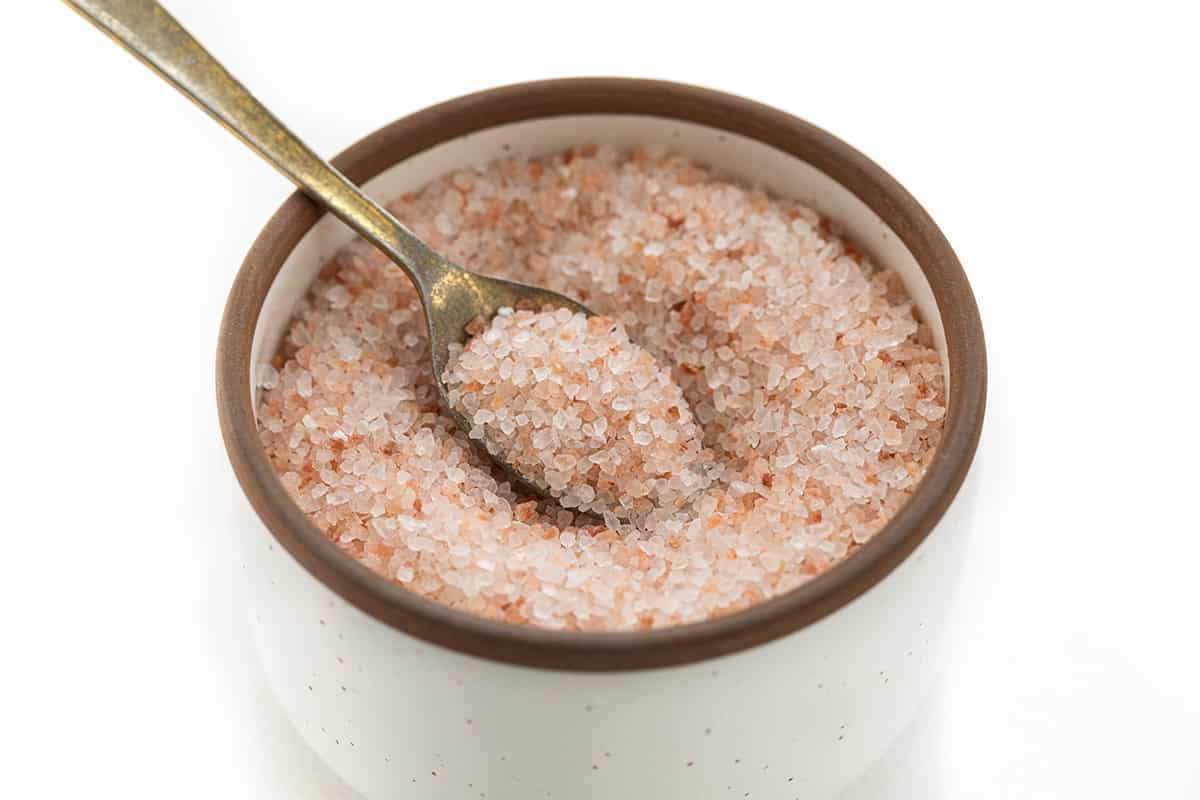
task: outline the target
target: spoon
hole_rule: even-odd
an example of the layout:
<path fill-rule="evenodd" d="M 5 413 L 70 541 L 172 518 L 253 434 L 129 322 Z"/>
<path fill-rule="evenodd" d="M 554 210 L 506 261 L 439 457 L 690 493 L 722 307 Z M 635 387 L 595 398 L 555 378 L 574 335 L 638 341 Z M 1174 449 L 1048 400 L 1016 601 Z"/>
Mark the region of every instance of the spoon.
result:
<path fill-rule="evenodd" d="M 449 345 L 466 341 L 466 324 L 479 317 L 490 321 L 501 307 L 562 308 L 592 316 L 591 311 L 567 297 L 545 289 L 482 275 L 462 268 L 428 246 L 291 132 L 154 0 L 64 0 L 204 110 L 314 199 L 387 255 L 408 275 L 419 293 L 427 322 L 435 383 L 442 406 L 465 432 L 473 426 L 449 404 L 443 378 L 447 364 Z M 498 456 L 479 446 L 512 482 L 529 493 L 549 499 L 547 493 Z"/>

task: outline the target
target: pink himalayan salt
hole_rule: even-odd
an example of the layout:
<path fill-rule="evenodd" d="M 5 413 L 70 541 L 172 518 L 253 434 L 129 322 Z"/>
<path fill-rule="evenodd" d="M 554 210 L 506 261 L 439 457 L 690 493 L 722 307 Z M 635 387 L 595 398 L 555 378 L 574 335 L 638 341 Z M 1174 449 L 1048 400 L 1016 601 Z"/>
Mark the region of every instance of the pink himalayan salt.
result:
<path fill-rule="evenodd" d="M 614 527 L 621 518 L 644 524 L 685 508 L 710 482 L 705 468 L 714 462 L 701 448 L 701 435 L 681 390 L 653 356 L 630 341 L 622 325 L 608 317 L 588 316 L 562 309 L 537 312 L 502 309 L 486 329 L 469 339 L 465 349 L 454 347 L 445 375 L 449 404 L 475 426 L 468 434 L 566 507 L 605 516 Z"/>
<path fill-rule="evenodd" d="M 391 203 L 389 208 L 436 248 L 472 268 L 563 292 L 617 321 L 673 375 L 694 413 L 713 463 L 708 486 L 688 509 L 671 512 L 640 527 L 579 525 L 569 510 L 540 511 L 495 476 L 436 402 L 421 311 L 407 277 L 371 247 L 356 241 L 329 262 L 297 310 L 274 365 L 262 365 L 259 422 L 264 446 L 295 502 L 352 557 L 411 590 L 472 614 L 551 629 L 604 630 L 662 627 L 723 615 L 792 589 L 823 572 L 871 538 L 909 497 L 938 445 L 945 405 L 942 366 L 896 275 L 873 266 L 808 208 L 720 178 L 682 157 L 647 149 L 628 152 L 589 147 L 541 160 L 504 159 L 478 170 L 457 171 Z"/>

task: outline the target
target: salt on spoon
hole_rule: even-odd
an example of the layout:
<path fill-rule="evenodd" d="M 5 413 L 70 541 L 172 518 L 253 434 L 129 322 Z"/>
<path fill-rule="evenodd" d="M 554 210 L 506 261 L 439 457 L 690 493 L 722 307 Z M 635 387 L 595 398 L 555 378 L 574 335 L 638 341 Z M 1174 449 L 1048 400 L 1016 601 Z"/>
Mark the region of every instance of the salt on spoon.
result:
<path fill-rule="evenodd" d="M 451 408 L 470 424 L 470 438 L 483 442 L 490 453 L 514 467 L 565 508 L 601 515 L 612 528 L 620 521 L 641 522 L 657 510 L 681 510 L 709 486 L 713 459 L 701 446 L 702 435 L 680 388 L 652 355 L 632 342 L 621 324 L 608 317 L 586 315 L 561 309 L 536 312 L 503 308 L 489 324 L 481 318 L 468 328 L 474 335 L 464 347 L 453 345 L 443 378 Z"/>

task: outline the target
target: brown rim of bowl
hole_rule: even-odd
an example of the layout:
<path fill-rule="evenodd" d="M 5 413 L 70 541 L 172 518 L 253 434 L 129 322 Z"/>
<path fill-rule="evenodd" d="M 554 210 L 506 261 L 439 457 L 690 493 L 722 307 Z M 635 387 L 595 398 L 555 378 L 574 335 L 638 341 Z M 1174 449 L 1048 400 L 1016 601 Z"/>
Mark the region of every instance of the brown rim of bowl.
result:
<path fill-rule="evenodd" d="M 487 128 L 528 119 L 577 114 L 627 114 L 679 119 L 747 136 L 795 156 L 820 169 L 864 201 L 906 244 L 927 276 L 943 319 L 952 381 L 942 440 L 929 468 L 910 500 L 859 552 L 799 588 L 736 613 L 703 622 L 652 631 L 596 633 L 552 631 L 479 618 L 426 599 L 374 573 L 336 548 L 290 499 L 262 448 L 251 405 L 251 344 L 258 316 L 270 285 L 290 252 L 323 213 L 314 202 L 296 192 L 279 208 L 253 244 L 233 284 L 222 320 L 217 355 L 217 400 L 222 433 L 234 471 L 250 503 L 277 541 L 312 574 L 352 605 L 400 631 L 438 645 L 486 659 L 539 668 L 580 671 L 640 670 L 685 664 L 753 647 L 803 628 L 846 605 L 880 581 L 917 547 L 940 519 L 963 482 L 980 438 L 986 394 L 986 357 L 980 317 L 967 279 L 947 240 L 919 204 L 881 168 L 833 135 L 786 113 L 746 99 L 703 88 L 657 81 L 613 78 L 578 78 L 535 82 L 495 88 L 438 104 L 392 123 L 350 147 L 332 162 L 353 181 L 362 183 L 403 160 L 440 143 Z"/>

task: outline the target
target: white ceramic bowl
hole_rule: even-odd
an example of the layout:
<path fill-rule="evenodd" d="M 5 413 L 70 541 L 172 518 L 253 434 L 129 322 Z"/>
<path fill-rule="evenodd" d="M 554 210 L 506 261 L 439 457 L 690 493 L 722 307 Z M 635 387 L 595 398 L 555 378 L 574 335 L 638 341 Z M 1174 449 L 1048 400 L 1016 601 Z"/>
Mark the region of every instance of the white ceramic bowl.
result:
<path fill-rule="evenodd" d="M 802 120 L 740 98 L 677 84 L 615 79 L 575 79 L 497 88 L 418 112 L 366 138 L 334 162 L 381 200 L 414 189 L 455 167 L 486 162 L 504 154 L 546 154 L 583 143 L 663 144 L 777 194 L 797 198 L 840 224 L 859 247 L 901 275 L 923 318 L 933 330 L 948 373 L 949 404 L 941 447 L 912 499 L 872 541 L 833 570 L 788 594 L 715 621 L 652 632 L 589 634 L 545 631 L 479 619 L 421 598 L 372 573 L 337 550 L 287 497 L 260 445 L 255 427 L 253 366 L 271 358 L 293 309 L 326 258 L 352 238 L 350 232 L 301 195 L 292 196 L 263 229 L 235 282 L 222 326 L 218 359 L 218 408 L 231 461 L 246 498 L 245 561 L 253 588 L 255 630 L 266 674 L 286 713 L 316 753 L 366 798 L 412 797 L 487 800 L 744 797 L 761 798 L 828 797 L 843 789 L 881 755 L 910 719 L 939 672 L 945 620 L 953 599 L 970 512 L 965 479 L 983 422 L 986 368 L 979 316 L 962 268 L 937 228 L 906 191 L 867 158 Z"/>

